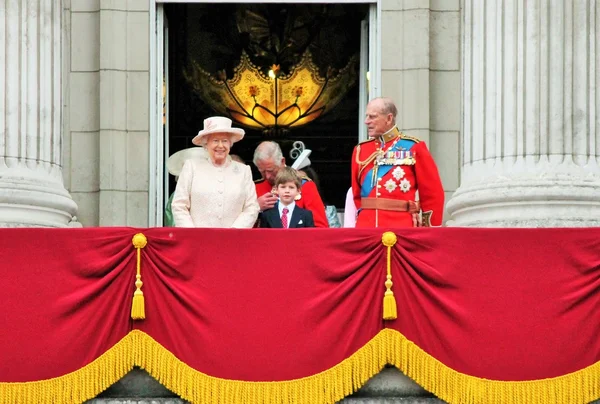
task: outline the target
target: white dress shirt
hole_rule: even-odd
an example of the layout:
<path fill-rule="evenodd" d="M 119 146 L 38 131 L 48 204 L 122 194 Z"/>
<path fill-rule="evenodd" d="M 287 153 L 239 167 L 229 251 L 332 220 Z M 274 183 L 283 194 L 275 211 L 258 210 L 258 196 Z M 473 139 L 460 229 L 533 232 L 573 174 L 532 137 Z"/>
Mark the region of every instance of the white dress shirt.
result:
<path fill-rule="evenodd" d="M 278 207 L 280 219 L 283 215 L 283 209 L 286 208 L 288 209 L 287 217 L 287 221 L 288 227 L 289 228 L 290 223 L 292 214 L 295 207 L 295 203 L 294 201 L 288 205 L 286 206 L 281 203 L 279 200 Z"/>
<path fill-rule="evenodd" d="M 252 228 L 258 216 L 259 206 L 250 167 L 232 160 L 228 157 L 226 163 L 221 166 L 215 166 L 208 156 L 207 158 L 186 160 L 178 180 L 172 203 L 172 212 L 176 227 L 233 228 Z"/>

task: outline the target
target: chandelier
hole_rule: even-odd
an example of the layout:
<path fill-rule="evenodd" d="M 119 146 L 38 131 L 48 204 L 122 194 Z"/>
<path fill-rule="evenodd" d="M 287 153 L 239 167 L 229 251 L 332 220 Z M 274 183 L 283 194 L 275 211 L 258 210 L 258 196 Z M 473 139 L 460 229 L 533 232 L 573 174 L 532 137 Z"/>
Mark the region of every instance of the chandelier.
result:
<path fill-rule="evenodd" d="M 358 58 L 354 55 L 345 67 L 337 71 L 328 67 L 325 77 L 321 76 L 316 65 L 312 61 L 310 52 L 306 51 L 299 62 L 286 74 L 282 74 L 279 65 L 272 65 L 267 75 L 252 62 L 246 53 L 242 52 L 240 63 L 234 68 L 233 77 L 228 79 L 224 71 L 217 72 L 216 78 L 204 70 L 195 62 L 185 76 L 199 96 L 217 112 L 230 117 L 243 126 L 261 130 L 266 133 L 282 133 L 291 128 L 301 126 L 313 121 L 329 111 L 339 103 L 356 81 L 356 70 Z"/>

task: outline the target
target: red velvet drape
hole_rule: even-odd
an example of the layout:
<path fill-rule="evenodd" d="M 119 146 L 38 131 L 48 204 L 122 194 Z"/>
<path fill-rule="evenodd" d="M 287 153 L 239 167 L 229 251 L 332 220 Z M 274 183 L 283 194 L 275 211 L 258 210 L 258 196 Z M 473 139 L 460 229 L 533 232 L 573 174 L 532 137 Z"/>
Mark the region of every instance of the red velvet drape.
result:
<path fill-rule="evenodd" d="M 0 383 L 48 379 L 72 372 L 91 362 L 135 328 L 144 331 L 189 366 L 211 376 L 234 380 L 273 381 L 301 378 L 329 369 L 358 350 L 384 328 L 394 328 L 449 368 L 468 375 L 499 380 L 532 380 L 564 375 L 600 361 L 600 320 L 600 229 L 322 229 L 288 230 L 266 229 L 232 230 L 98 228 L 94 229 L 0 229 Z M 392 276 L 398 309 L 398 320 L 382 321 L 382 305 L 386 268 L 386 249 L 380 242 L 384 230 L 393 230 L 399 238 L 392 250 Z M 140 256 L 146 320 L 130 320 L 131 300 L 135 288 L 136 254 L 130 239 L 140 231 L 149 239 Z"/>

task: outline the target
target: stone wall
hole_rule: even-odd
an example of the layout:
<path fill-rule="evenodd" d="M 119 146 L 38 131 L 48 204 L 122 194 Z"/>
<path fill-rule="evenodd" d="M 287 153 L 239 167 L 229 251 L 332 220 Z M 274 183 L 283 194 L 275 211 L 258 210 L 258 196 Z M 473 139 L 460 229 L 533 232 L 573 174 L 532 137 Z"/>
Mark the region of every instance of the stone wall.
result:
<path fill-rule="evenodd" d="M 382 0 L 382 95 L 390 97 L 396 101 L 399 110 L 398 125 L 404 132 L 422 139 L 427 143 L 438 166 L 444 187 L 447 201 L 458 187 L 460 163 L 459 159 L 460 109 L 461 102 L 460 93 L 460 0 Z"/>
<path fill-rule="evenodd" d="M 65 22 L 68 40 L 65 52 L 65 74 L 69 83 L 64 97 L 65 107 L 64 139 L 65 143 L 65 183 L 79 207 L 79 219 L 84 226 L 103 226 L 120 225 L 144 227 L 148 225 L 149 91 L 149 0 L 72 0 L 65 3 Z"/>

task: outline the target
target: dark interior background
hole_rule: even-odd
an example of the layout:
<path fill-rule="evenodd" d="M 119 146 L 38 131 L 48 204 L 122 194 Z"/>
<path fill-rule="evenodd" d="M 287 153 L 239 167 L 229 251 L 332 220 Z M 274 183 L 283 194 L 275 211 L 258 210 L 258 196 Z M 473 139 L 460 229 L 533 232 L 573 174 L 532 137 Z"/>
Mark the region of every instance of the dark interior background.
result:
<path fill-rule="evenodd" d="M 193 146 L 191 140 L 203 126 L 203 119 L 217 114 L 194 91 L 185 78 L 184 73 L 193 60 L 210 73 L 225 69 L 230 79 L 244 49 L 256 66 L 264 66 L 265 74 L 271 64 L 280 64 L 284 73 L 299 60 L 306 49 L 310 49 L 315 63 L 323 76 L 328 67 L 343 68 L 351 57 L 359 52 L 361 20 L 366 19 L 368 8 L 364 5 L 319 4 L 170 4 L 165 7 L 169 26 L 169 140 L 169 153 Z M 253 150 L 263 140 L 279 141 L 289 166 L 294 161 L 288 156 L 294 141 L 301 140 L 312 152 L 310 159 L 318 176 L 320 191 L 325 202 L 343 209 L 346 191 L 350 185 L 350 161 L 352 150 L 358 139 L 358 77 L 347 95 L 333 110 L 307 125 L 292 129 L 285 133 L 267 135 L 258 130 L 246 128 L 246 137 L 232 147 L 232 153 L 240 155 L 253 169 L 255 179 L 261 178 L 252 163 Z M 169 193 L 174 192 L 174 178 L 170 176 Z"/>

